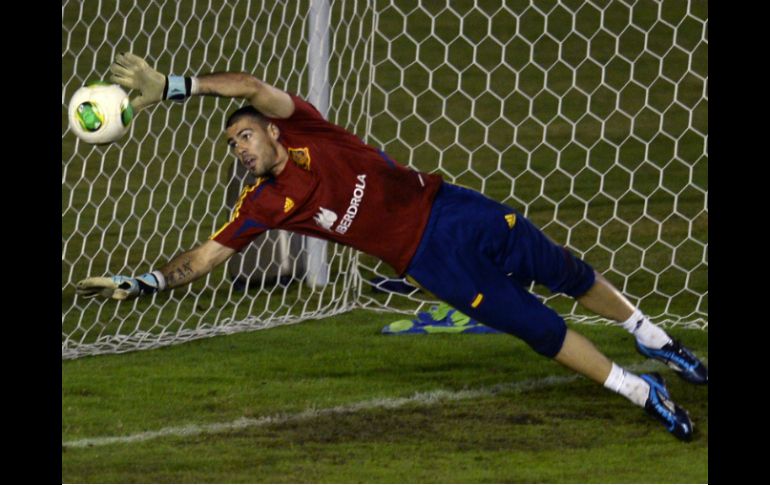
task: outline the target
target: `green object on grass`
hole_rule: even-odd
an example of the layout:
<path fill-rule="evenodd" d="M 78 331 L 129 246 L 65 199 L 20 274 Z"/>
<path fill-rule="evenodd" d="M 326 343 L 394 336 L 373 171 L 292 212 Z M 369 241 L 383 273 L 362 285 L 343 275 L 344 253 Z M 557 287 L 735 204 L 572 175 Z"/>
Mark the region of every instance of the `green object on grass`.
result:
<path fill-rule="evenodd" d="M 468 325 L 470 321 L 470 317 L 458 311 L 448 304 L 443 302 L 433 307 L 427 313 L 436 321 L 443 321 L 448 317 L 455 326 L 464 326 Z"/>
<path fill-rule="evenodd" d="M 395 332 L 399 332 L 403 331 L 408 330 L 414 326 L 414 323 L 410 320 L 399 320 L 389 324 L 390 331 Z"/>
<path fill-rule="evenodd" d="M 464 326 L 468 325 L 470 321 L 470 317 L 456 310 L 451 314 L 451 319 L 453 323 L 457 326 Z"/>
<path fill-rule="evenodd" d="M 464 326 L 444 326 L 430 325 L 426 325 L 422 327 L 428 334 L 441 333 L 462 333 L 468 328 Z"/>
<path fill-rule="evenodd" d="M 449 305 L 443 302 L 431 308 L 428 312 L 434 320 L 438 321 L 442 321 L 446 318 L 448 313 L 454 309 Z"/>

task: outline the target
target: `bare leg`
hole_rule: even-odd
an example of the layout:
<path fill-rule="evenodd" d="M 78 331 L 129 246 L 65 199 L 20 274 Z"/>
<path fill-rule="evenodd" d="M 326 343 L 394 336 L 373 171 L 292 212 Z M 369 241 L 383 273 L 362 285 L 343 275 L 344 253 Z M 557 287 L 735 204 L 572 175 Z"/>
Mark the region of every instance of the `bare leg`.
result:
<path fill-rule="evenodd" d="M 604 317 L 621 323 L 622 327 L 636 338 L 637 348 L 643 355 L 664 362 L 675 370 L 681 377 L 690 382 L 701 384 L 708 384 L 708 373 L 707 369 L 694 354 L 679 342 L 670 337 L 664 329 L 654 324 L 605 278 L 600 273 L 595 273 L 595 283 L 586 293 L 576 300 L 587 309 Z"/>
<path fill-rule="evenodd" d="M 672 341 L 669 335 L 661 328 L 655 325 L 638 310 L 634 306 L 628 299 L 605 278 L 596 271 L 594 285 L 583 295 L 576 299 L 583 307 L 603 317 L 613 320 L 622 324 L 623 328 L 634 335 L 638 342 L 646 346 L 658 349 Z"/>
<path fill-rule="evenodd" d="M 603 354 L 586 338 L 571 329 L 568 329 L 563 346 L 559 352 L 554 358 L 558 362 L 566 367 L 587 377 L 600 384 L 604 384 L 608 377 L 612 368 L 612 362 Z"/>
<path fill-rule="evenodd" d="M 625 296 L 618 290 L 605 278 L 597 272 L 595 274 L 596 279 L 594 284 L 587 293 L 576 299 L 582 306 L 599 315 L 613 320 L 619 322 L 623 322 L 629 319 L 634 312 L 635 308 Z"/>
<path fill-rule="evenodd" d="M 613 391 L 622 395 L 635 404 L 644 407 L 647 412 L 664 423 L 669 431 L 682 440 L 689 440 L 692 436 L 692 423 L 686 412 L 674 404 L 672 409 L 668 407 L 650 405 L 649 403 L 661 398 L 661 392 L 666 392 L 662 379 L 653 375 L 640 377 L 614 364 L 587 339 L 568 328 L 561 351 L 553 358 L 561 364 L 574 371 L 579 373 Z M 603 276 L 597 273 L 595 283 L 586 294 L 577 299 L 582 306 L 604 317 L 626 324 L 640 314 L 632 304 Z M 655 389 L 651 387 L 654 383 Z"/>

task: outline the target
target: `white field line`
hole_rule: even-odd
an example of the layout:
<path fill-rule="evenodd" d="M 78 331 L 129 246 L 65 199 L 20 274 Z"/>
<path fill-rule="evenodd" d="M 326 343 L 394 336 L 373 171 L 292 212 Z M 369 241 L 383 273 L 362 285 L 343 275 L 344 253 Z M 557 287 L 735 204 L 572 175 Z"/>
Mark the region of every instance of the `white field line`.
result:
<path fill-rule="evenodd" d="M 400 398 L 381 398 L 321 409 L 310 408 L 295 414 L 280 414 L 255 418 L 242 417 L 230 422 L 198 425 L 194 424 L 182 426 L 161 428 L 157 430 L 122 436 L 88 438 L 63 442 L 62 446 L 66 448 L 79 448 L 148 441 L 153 439 L 167 437 L 181 437 L 234 431 L 274 424 L 279 424 L 307 420 L 321 416 L 346 414 L 375 409 L 396 409 L 410 404 L 430 405 L 445 401 L 454 401 L 487 397 L 507 392 L 523 392 L 565 384 L 580 379 L 578 374 L 564 376 L 550 376 L 543 378 L 516 382 L 475 389 L 454 391 L 440 390 L 416 393 L 410 397 Z M 662 364 L 652 363 L 625 367 L 634 372 L 647 372 L 661 368 Z M 596 392 L 603 392 L 598 388 Z M 707 364 L 706 358 L 702 360 Z"/>

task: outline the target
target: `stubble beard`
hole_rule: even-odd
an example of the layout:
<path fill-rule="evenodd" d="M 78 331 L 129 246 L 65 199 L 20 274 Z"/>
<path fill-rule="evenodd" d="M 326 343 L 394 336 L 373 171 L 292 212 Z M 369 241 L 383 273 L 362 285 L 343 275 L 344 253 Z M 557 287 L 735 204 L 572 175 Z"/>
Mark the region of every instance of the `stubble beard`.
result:
<path fill-rule="evenodd" d="M 269 177 L 273 175 L 272 171 L 278 163 L 278 152 L 275 146 L 271 144 L 272 156 L 272 162 L 269 167 L 265 167 L 259 172 L 254 171 L 250 171 L 253 176 L 258 178 L 263 177 Z"/>

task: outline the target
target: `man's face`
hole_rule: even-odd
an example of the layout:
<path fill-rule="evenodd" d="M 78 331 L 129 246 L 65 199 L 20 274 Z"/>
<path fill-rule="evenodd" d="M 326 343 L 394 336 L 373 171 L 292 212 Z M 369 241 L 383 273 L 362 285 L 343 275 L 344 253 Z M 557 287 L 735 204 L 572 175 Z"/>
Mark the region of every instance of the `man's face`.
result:
<path fill-rule="evenodd" d="M 261 125 L 257 119 L 246 115 L 226 129 L 227 142 L 232 152 L 249 172 L 255 176 L 260 177 L 269 175 L 278 162 L 278 148 L 277 144 L 278 130 L 276 126 L 269 123 L 266 128 Z"/>

